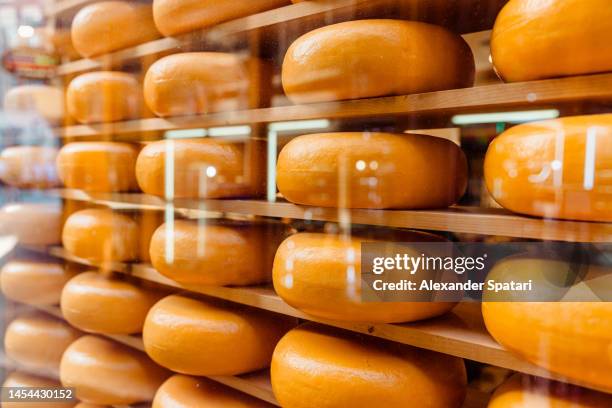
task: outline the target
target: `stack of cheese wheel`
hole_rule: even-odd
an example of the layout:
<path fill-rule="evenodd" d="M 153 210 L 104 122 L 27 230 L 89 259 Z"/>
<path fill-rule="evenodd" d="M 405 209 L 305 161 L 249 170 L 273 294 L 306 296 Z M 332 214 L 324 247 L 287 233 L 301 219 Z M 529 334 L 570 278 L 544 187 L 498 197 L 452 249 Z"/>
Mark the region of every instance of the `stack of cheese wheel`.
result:
<path fill-rule="evenodd" d="M 603 393 L 545 379 L 515 374 L 495 390 L 487 408 L 569 408 L 573 407 L 606 408 L 612 406 L 612 395 Z"/>
<path fill-rule="evenodd" d="M 87 335 L 82 337 L 71 344 L 66 350 L 61 360 L 60 377 L 62 384 L 66 387 L 74 387 L 77 398 L 85 402 L 97 404 L 120 405 L 151 401 L 156 391 L 169 375 L 167 371 L 153 363 L 144 353 L 110 340 Z"/>
<path fill-rule="evenodd" d="M 74 275 L 77 268 L 69 264 L 62 264 L 54 261 L 30 259 L 17 259 L 7 262 L 0 270 L 0 287 L 5 297 L 14 301 L 37 306 L 49 306 L 59 304 L 61 293 L 64 286 Z"/>
<path fill-rule="evenodd" d="M 51 245 L 61 243 L 62 210 L 60 203 L 11 203 L 3 206 L 0 210 L 0 235 L 12 235 L 16 236 L 20 243 L 26 245 Z"/>
<path fill-rule="evenodd" d="M 269 365 L 275 344 L 295 323 L 295 319 L 258 309 L 253 309 L 240 305 L 208 301 L 201 301 L 178 295 L 171 295 L 161 300 L 152 308 L 147 316 L 143 332 L 143 340 L 146 351 L 152 359 L 161 365 L 179 373 L 204 376 L 215 375 L 236 375 L 264 368 Z"/>
<path fill-rule="evenodd" d="M 125 120 L 135 118 L 141 114 L 142 102 L 142 89 L 134 76 L 122 72 L 100 71 L 80 75 L 70 82 L 67 90 L 66 101 L 68 113 L 80 123 L 87 124 Z"/>
<path fill-rule="evenodd" d="M 297 39 L 289 48 L 285 56 L 282 68 L 282 82 L 285 93 L 294 103 L 304 103 L 353 99 L 392 95 L 410 94 L 473 86 L 475 71 L 474 58 L 468 45 L 460 36 L 438 26 L 417 22 L 393 20 L 358 20 L 329 25 L 310 32 Z M 394 69 L 390 67 L 409 67 L 409 69 Z"/>
<path fill-rule="evenodd" d="M 76 276 L 67 283 L 63 290 L 61 298 L 61 308 L 64 318 L 75 327 L 87 332 L 109 334 L 131 334 L 141 332 L 148 310 L 163 296 L 162 292 L 131 283 L 129 281 L 116 278 L 111 278 L 95 272 L 85 272 Z"/>
<path fill-rule="evenodd" d="M 135 165 L 138 152 L 137 148 L 127 143 L 109 142 L 75 142 L 66 144 L 60 151 L 57 160 L 57 171 L 65 187 L 95 192 L 117 192 L 135 190 L 137 186 L 135 175 Z"/>
<path fill-rule="evenodd" d="M 146 3 L 129 1 L 102 1 L 81 8 L 72 21 L 71 29 L 72 41 L 77 51 L 84 57 L 88 58 L 153 40 L 161 36 L 154 25 L 151 5 Z"/>
<path fill-rule="evenodd" d="M 57 124 L 61 122 L 64 117 L 64 95 L 62 90 L 55 87 L 44 85 L 21 85 L 7 91 L 4 97 L 4 109 L 10 112 L 29 112 L 36 113 L 52 124 Z"/>
<path fill-rule="evenodd" d="M 431 136 L 412 134 L 365 133 L 352 132 L 348 133 L 331 133 L 306 135 L 295 138 L 283 148 L 278 158 L 277 169 L 277 182 L 279 190 L 287 200 L 298 204 L 327 207 L 360 208 L 405 208 L 412 209 L 446 207 L 456 202 L 463 194 L 467 185 L 467 162 L 462 150 L 456 145 L 448 140 Z"/>
<path fill-rule="evenodd" d="M 497 17 L 491 37 L 491 46 L 492 60 L 499 75 L 506 81 L 525 81 L 564 76 L 612 71 L 612 32 L 610 28 L 612 9 L 608 0 L 566 0 L 560 1 L 538 0 L 510 0 Z"/>
<path fill-rule="evenodd" d="M 443 314 L 453 308 L 454 303 L 425 301 L 419 302 L 394 301 L 378 302 L 362 302 L 361 283 L 361 243 L 372 240 L 358 237 L 342 237 L 337 235 L 317 233 L 298 233 L 286 239 L 279 247 L 274 260 L 273 275 L 274 288 L 277 294 L 290 305 L 314 316 L 339 321 L 388 323 L 413 321 L 432 317 Z M 402 239 L 409 242 L 433 240 L 433 236 L 413 232 L 412 237 L 406 236 Z"/>
<path fill-rule="evenodd" d="M 204 378 L 195 378 L 177 374 L 168 379 L 158 390 L 153 401 L 152 408 L 168 408 L 185 407 L 212 408 L 216 407 L 237 408 L 271 408 L 274 406 L 263 401 L 229 387 L 220 384 Z"/>
<path fill-rule="evenodd" d="M 55 162 L 58 152 L 57 148 L 44 146 L 15 146 L 4 149 L 0 155 L 0 180 L 6 184 L 21 188 L 50 188 L 58 186 L 59 182 L 55 166 Z"/>
<path fill-rule="evenodd" d="M 62 321 L 44 314 L 33 314 L 15 318 L 8 326 L 5 333 L 4 344 L 6 355 L 23 367 L 45 374 L 57 374 L 62 355 L 68 346 L 82 334 L 78 331 Z"/>
<path fill-rule="evenodd" d="M 58 381 L 36 376 L 35 375 L 18 372 L 13 372 L 7 376 L 1 387 L 11 387 L 19 388 L 28 387 L 33 387 L 49 389 L 58 388 L 62 386 Z M 42 408 L 42 403 L 39 401 L 30 402 L 24 401 L 14 401 L 16 402 L 2 401 L 2 408 Z M 73 402 L 55 402 L 45 401 L 44 408 L 77 408 Z"/>
<path fill-rule="evenodd" d="M 138 183 L 143 192 L 154 195 L 178 198 L 222 198 L 254 196 L 264 192 L 264 163 L 261 153 L 262 145 L 258 142 L 233 143 L 210 139 L 183 139 L 158 141 L 146 145 L 141 151 L 136 162 L 136 175 Z M 166 184 L 167 165 L 173 170 L 171 190 Z"/>
<path fill-rule="evenodd" d="M 217 286 L 234 285 L 240 286 L 269 282 L 271 275 L 271 268 L 275 250 L 282 239 L 284 230 L 282 225 L 270 223 L 262 224 L 204 224 L 198 221 L 177 220 L 170 224 L 164 224 L 155 231 L 150 243 L 150 258 L 153 265 L 160 273 L 178 282 L 186 284 L 213 285 Z"/>
<path fill-rule="evenodd" d="M 238 2 L 230 0 L 153 0 L 153 11 L 155 23 L 160 32 L 167 37 L 211 26 L 215 24 L 245 16 L 288 4 L 290 0 L 251 0 L 244 2 Z"/>
<path fill-rule="evenodd" d="M 590 221 L 612 221 L 612 179 L 606 175 L 612 165 L 612 113 L 597 115 L 575 116 L 553 120 L 529 123 L 513 127 L 503 133 L 492 142 L 486 154 L 484 166 L 484 175 L 487 187 L 495 200 L 505 208 L 520 213 L 537 216 Z"/>
<path fill-rule="evenodd" d="M 271 378 L 274 394 L 282 407 L 291 408 L 381 407 L 390 408 L 418 407 L 441 408 L 460 408 L 465 397 L 467 381 L 465 367 L 462 359 L 429 351 L 358 335 L 308 323 L 291 331 L 280 340 L 274 352 L 271 369 Z"/>

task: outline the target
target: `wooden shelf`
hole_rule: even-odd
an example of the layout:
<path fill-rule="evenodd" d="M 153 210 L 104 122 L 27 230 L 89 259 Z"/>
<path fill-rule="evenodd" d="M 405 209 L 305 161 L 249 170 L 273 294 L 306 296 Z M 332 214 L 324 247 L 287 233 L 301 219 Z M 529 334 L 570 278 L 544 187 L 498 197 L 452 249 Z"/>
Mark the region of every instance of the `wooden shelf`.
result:
<path fill-rule="evenodd" d="M 194 200 L 178 199 L 174 201 L 173 207 L 177 214 L 190 218 L 202 218 L 214 213 L 231 215 L 268 217 L 338 222 L 341 217 L 355 224 L 359 224 L 438 231 L 548 240 L 576 242 L 609 242 L 612 235 L 612 223 L 571 221 L 545 219 L 522 216 L 500 209 L 489 209 L 455 206 L 447 209 L 433 210 L 365 210 L 359 209 L 340 211 L 335 208 L 327 208 L 300 206 L 283 201 L 271 202 L 260 200 Z M 108 206 L 115 209 L 132 210 L 144 209 L 163 210 L 167 208 L 166 202 L 161 198 L 142 194 L 87 193 L 79 190 L 49 190 L 48 194 L 57 197 Z"/>

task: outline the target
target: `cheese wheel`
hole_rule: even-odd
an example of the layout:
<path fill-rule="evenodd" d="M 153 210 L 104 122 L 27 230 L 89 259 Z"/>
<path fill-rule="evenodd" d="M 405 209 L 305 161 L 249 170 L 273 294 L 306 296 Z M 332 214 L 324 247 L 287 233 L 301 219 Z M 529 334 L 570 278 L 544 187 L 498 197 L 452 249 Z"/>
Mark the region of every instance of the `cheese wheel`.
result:
<path fill-rule="evenodd" d="M 552 2 L 548 0 L 510 0 L 500 12 L 495 22 L 491 38 L 492 60 L 499 75 L 506 81 L 526 81 L 563 76 L 585 74 L 612 71 L 612 33 L 609 28 L 612 17 L 612 9 L 608 0 L 567 0 Z"/>
<path fill-rule="evenodd" d="M 272 408 L 272 405 L 231 388 L 204 378 L 195 378 L 178 374 L 169 378 L 158 390 L 153 401 L 152 408 L 186 408 L 190 407 L 205 408 Z"/>
<path fill-rule="evenodd" d="M 513 127 L 498 136 L 489 146 L 484 163 L 484 177 L 488 190 L 499 204 L 512 211 L 535 216 L 592 221 L 612 221 L 612 179 L 607 175 L 612 165 L 612 114 L 601 114 L 569 117 L 553 120 L 529 123 Z"/>
<path fill-rule="evenodd" d="M 464 193 L 467 183 L 467 164 L 465 156 L 460 148 L 448 140 L 430 136 L 411 134 L 400 135 L 383 133 L 347 132 L 304 135 L 291 140 L 282 150 L 278 158 L 277 169 L 277 184 L 279 190 L 287 200 L 298 204 L 327 207 L 360 208 L 402 208 L 413 209 L 446 207 L 456 202 Z"/>
<path fill-rule="evenodd" d="M 53 86 L 43 85 L 22 85 L 9 89 L 4 96 L 4 109 L 11 112 L 30 112 L 35 113 L 53 124 L 58 124 L 64 117 L 64 95 L 62 90 Z"/>
<path fill-rule="evenodd" d="M 148 144 L 141 150 L 136 163 L 136 175 L 139 186 L 145 193 L 164 197 L 167 193 L 166 178 L 166 162 L 170 161 L 174 170 L 171 196 L 177 198 L 224 198 L 257 195 L 263 192 L 264 179 L 263 160 L 259 160 L 257 152 L 261 146 L 258 142 L 238 143 L 231 143 L 210 139 L 183 139 L 179 140 L 163 140 Z"/>
<path fill-rule="evenodd" d="M 48 374 L 57 374 L 62 355 L 67 347 L 81 335 L 79 331 L 62 321 L 50 316 L 42 314 L 33 314 L 16 318 L 7 326 L 4 339 L 5 354 L 11 359 L 26 368 Z"/>
<path fill-rule="evenodd" d="M 13 260 L 6 263 L 0 270 L 0 286 L 3 294 L 7 298 L 17 302 L 33 305 L 47 306 L 59 304 L 61 293 L 64 286 L 74 275 L 75 271 L 73 267 L 56 262 L 46 261 L 24 260 Z"/>
<path fill-rule="evenodd" d="M 4 205 L 0 210 L 0 235 L 15 235 L 21 244 L 28 245 L 53 245 L 61 242 L 61 231 L 62 213 L 60 203 L 12 203 Z"/>
<path fill-rule="evenodd" d="M 461 407 L 466 393 L 466 373 L 463 359 L 368 337 L 362 337 L 335 329 L 308 323 L 292 330 L 280 340 L 274 352 L 271 369 L 271 379 L 273 391 L 280 405 L 285 408 L 379 407 L 392 408 L 417 407 L 444 408 Z"/>
<path fill-rule="evenodd" d="M 491 398 L 487 408 L 574 408 L 578 407 L 599 408 L 606 408 L 612 406 L 612 395 L 602 393 L 574 386 L 569 384 L 552 381 L 546 379 L 515 374 L 498 387 Z"/>
<path fill-rule="evenodd" d="M 204 376 L 215 375 L 236 375 L 268 367 L 275 344 L 289 328 L 295 324 L 295 319 L 261 310 L 248 308 L 240 305 L 195 300 L 183 296 L 173 295 L 165 298 L 152 307 L 146 319 L 143 332 L 143 341 L 147 353 L 157 363 L 178 373 Z"/>
<path fill-rule="evenodd" d="M 67 108 L 70 115 L 80 123 L 87 124 L 125 120 L 135 118 L 140 115 L 142 103 L 142 91 L 136 79 L 132 75 L 122 72 L 101 71 L 82 74 L 72 80 L 68 86 L 66 98 Z"/>
<path fill-rule="evenodd" d="M 71 29 L 72 41 L 76 49 L 83 57 L 88 58 L 154 40 L 160 36 L 154 24 L 151 4 L 123 1 L 102 1 L 81 8 L 72 21 Z"/>
<path fill-rule="evenodd" d="M 126 334 L 141 333 L 146 315 L 151 307 L 163 296 L 161 292 L 135 285 L 127 281 L 108 277 L 96 272 L 85 272 L 76 276 L 67 283 L 62 292 L 61 301 L 61 308 L 64 318 L 72 325 L 86 332 L 110 334 Z"/>
<path fill-rule="evenodd" d="M 287 96 L 293 103 L 305 103 L 365 98 L 381 96 L 410 94 L 473 86 L 475 71 L 474 57 L 467 43 L 459 36 L 442 27 L 419 22 L 394 20 L 358 20 L 329 25 L 310 32 L 300 37 L 289 48 L 282 64 L 282 85 Z M 404 69 L 393 69 L 393 67 L 404 67 Z"/>
<path fill-rule="evenodd" d="M 62 358 L 60 368 L 60 377 L 62 384 L 66 387 L 74 387 L 77 398 L 88 403 L 115 405 L 125 405 L 152 400 L 157 389 L 169 376 L 168 372 L 154 363 L 143 353 L 132 348 L 108 339 L 86 335 L 71 344 L 66 350 Z"/>
<path fill-rule="evenodd" d="M 57 148 L 44 146 L 14 146 L 4 149 L 0 155 L 0 180 L 6 184 L 21 188 L 49 188 L 58 186 L 59 182 L 55 167 L 55 162 L 58 152 Z"/>
<path fill-rule="evenodd" d="M 139 236 L 137 224 L 130 216 L 107 209 L 87 209 L 76 212 L 69 216 L 65 223 L 62 235 L 63 245 L 67 251 L 76 256 L 85 259 L 100 262 L 110 261 L 123 262 L 137 259 L 139 248 Z"/>
<path fill-rule="evenodd" d="M 156 26 L 164 36 L 171 36 L 211 26 L 218 23 L 238 18 L 288 4 L 288 0 L 252 0 L 241 2 L 226 0 L 153 0 L 153 13 Z"/>
<path fill-rule="evenodd" d="M 170 224 L 165 224 L 159 227 L 151 239 L 150 254 L 152 264 L 160 273 L 178 282 L 186 284 L 213 285 L 217 286 L 234 285 L 250 285 L 270 281 L 272 263 L 275 250 L 282 237 L 282 229 L 272 224 L 254 225 L 245 224 L 231 225 L 201 224 L 197 221 L 177 220 Z"/>
<path fill-rule="evenodd" d="M 67 188 L 81 189 L 94 192 L 116 192 L 134 190 L 137 186 L 135 175 L 135 166 L 138 150 L 130 144 L 114 142 L 76 142 L 67 144 L 60 150 L 57 160 L 57 168 L 59 176 Z"/>
<path fill-rule="evenodd" d="M 27 387 L 39 387 L 48 389 L 53 388 L 59 388 L 63 386 L 57 381 L 29 374 L 18 372 L 14 372 L 7 375 L 2 387 L 14 387 L 18 388 Z M 41 408 L 43 404 L 39 401 L 35 401 L 31 402 L 23 401 L 14 402 L 2 401 L 2 408 Z M 44 406 L 46 408 L 68 408 L 72 407 L 77 408 L 88 408 L 86 407 L 80 407 L 77 403 L 76 407 L 74 402 L 53 402 L 45 401 Z"/>
<path fill-rule="evenodd" d="M 354 237 L 347 239 L 337 235 L 317 233 L 298 233 L 286 239 L 279 247 L 274 260 L 273 275 L 274 287 L 277 294 L 290 305 L 311 315 L 332 320 L 361 322 L 386 323 L 413 321 L 432 317 L 443 314 L 453 308 L 454 303 L 442 302 L 361 302 L 361 243 L 372 240 Z M 428 236 L 415 233 L 410 242 L 422 240 Z"/>
<path fill-rule="evenodd" d="M 215 52 L 195 52 L 174 54 L 163 58 L 155 62 L 147 71 L 144 81 L 144 99 L 150 110 L 160 117 L 200 114 L 213 112 L 238 110 L 248 108 L 249 73 L 245 59 L 235 54 Z"/>

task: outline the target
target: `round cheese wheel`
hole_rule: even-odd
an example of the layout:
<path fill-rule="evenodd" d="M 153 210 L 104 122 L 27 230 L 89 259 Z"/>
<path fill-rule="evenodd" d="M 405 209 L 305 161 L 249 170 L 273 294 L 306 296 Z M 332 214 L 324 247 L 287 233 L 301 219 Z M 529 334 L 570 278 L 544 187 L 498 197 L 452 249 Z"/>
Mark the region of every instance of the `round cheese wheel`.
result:
<path fill-rule="evenodd" d="M 268 367 L 275 344 L 289 328 L 295 324 L 295 319 L 261 310 L 248 308 L 240 305 L 200 301 L 182 296 L 174 295 L 164 298 L 152 307 L 146 319 L 143 331 L 143 339 L 146 351 L 152 359 L 161 365 L 179 373 L 195 375 L 235 375 Z"/>
<path fill-rule="evenodd" d="M 407 322 L 428 318 L 443 314 L 453 308 L 454 303 L 446 302 L 361 302 L 361 243 L 372 240 L 354 237 L 347 239 L 337 235 L 317 233 L 298 233 L 286 239 L 279 247 L 274 260 L 273 275 L 274 288 L 277 294 L 290 305 L 311 315 L 332 320 L 380 323 Z M 415 233 L 410 242 L 422 240 L 427 236 Z"/>
<path fill-rule="evenodd" d="M 459 36 L 441 27 L 420 22 L 391 20 L 358 20 L 329 25 L 310 32 L 300 37 L 289 48 L 282 64 L 282 84 L 287 97 L 295 103 L 305 103 L 420 93 L 473 86 L 475 71 L 474 57 L 467 43 Z M 409 67 L 409 69 L 395 69 L 391 67 Z"/>
<path fill-rule="evenodd" d="M 222 286 L 229 285 L 249 285 L 267 282 L 271 279 L 271 270 L 274 252 L 282 236 L 282 229 L 272 224 L 254 225 L 245 224 L 231 225 L 201 224 L 197 221 L 177 220 L 170 225 L 166 224 L 159 227 L 152 237 L 150 247 L 150 256 L 153 266 L 162 274 L 180 283 Z"/>
<path fill-rule="evenodd" d="M 327 207 L 360 208 L 405 208 L 412 209 L 446 207 L 456 202 L 463 194 L 467 185 L 467 164 L 465 156 L 460 148 L 448 140 L 431 136 L 411 134 L 400 135 L 383 133 L 347 132 L 304 135 L 291 140 L 281 151 L 277 164 L 277 183 L 279 190 L 287 200 L 298 204 Z"/>
<path fill-rule="evenodd" d="M 53 245 L 61 242 L 62 209 L 60 203 L 11 203 L 3 206 L 0 210 L 0 235 L 15 235 L 21 244 L 28 245 Z"/>
<path fill-rule="evenodd" d="M 61 122 L 64 117 L 64 95 L 62 90 L 53 86 L 43 85 L 22 85 L 9 89 L 4 96 L 4 109 L 8 111 L 16 112 L 34 112 L 53 124 Z"/>
<path fill-rule="evenodd" d="M 612 406 L 612 395 L 549 380 L 541 378 L 515 374 L 498 387 L 491 398 L 487 408 L 574 408 L 578 407 L 599 408 L 606 408 Z"/>
<path fill-rule="evenodd" d="M 178 374 L 169 378 L 158 390 L 153 401 L 152 408 L 175 408 L 179 407 L 216 408 L 272 408 L 272 405 L 231 388 L 204 378 L 195 378 Z"/>
<path fill-rule="evenodd" d="M 26 368 L 48 374 L 57 374 L 62 355 L 68 346 L 80 336 L 80 332 L 64 322 L 48 315 L 40 314 L 33 314 L 16 318 L 7 326 L 4 339 L 5 352 L 8 357 Z"/>
<path fill-rule="evenodd" d="M 161 36 L 154 25 L 152 8 L 150 4 L 130 1 L 102 1 L 81 8 L 72 21 L 71 29 L 72 41 L 76 49 L 83 57 L 88 58 L 153 40 Z"/>
<path fill-rule="evenodd" d="M 140 116 L 142 100 L 142 91 L 136 79 L 132 75 L 122 72 L 101 71 L 82 74 L 71 81 L 68 87 L 66 96 L 67 110 L 72 117 L 81 123 L 86 124 L 117 121 L 135 118 Z"/>
<path fill-rule="evenodd" d="M 57 148 L 44 146 L 14 146 L 4 149 L 0 154 L 0 180 L 6 184 L 21 188 L 49 188 L 58 186 L 59 182 L 55 167 L 55 162 L 58 152 Z"/>
<path fill-rule="evenodd" d="M 157 389 L 169 376 L 168 372 L 154 363 L 143 353 L 127 346 L 120 344 L 108 339 L 87 335 L 72 343 L 66 350 L 61 360 L 60 373 L 61 382 L 66 387 L 74 387 L 77 398 L 88 403 L 115 405 L 131 404 L 152 400 Z"/>
<path fill-rule="evenodd" d="M 99 262 L 112 261 L 120 262 L 133 260 L 137 259 L 139 247 L 139 236 L 137 224 L 130 216 L 107 209 L 87 209 L 76 212 L 69 216 L 64 225 L 62 236 L 63 245 L 67 251 L 78 257 Z"/>
<path fill-rule="evenodd" d="M 170 36 L 211 26 L 218 23 L 238 18 L 288 4 L 288 0 L 251 0 L 244 2 L 239 2 L 228 0 L 153 0 L 153 13 L 156 26 L 163 35 Z"/>
<path fill-rule="evenodd" d="M 141 150 L 136 163 L 136 175 L 139 186 L 145 193 L 164 197 L 168 193 L 166 183 L 166 161 L 170 162 L 173 169 L 173 188 L 169 198 L 223 198 L 255 195 L 263 192 L 264 174 L 262 164 L 250 153 L 259 145 L 248 143 L 243 144 L 223 142 L 211 139 L 183 139 L 179 140 L 163 140 L 148 144 Z"/>
<path fill-rule="evenodd" d="M 2 387 L 14 387 L 18 388 L 27 387 L 39 387 L 48 389 L 53 388 L 60 388 L 63 386 L 57 381 L 20 372 L 14 372 L 7 375 Z M 26 401 L 18 401 L 14 402 L 2 401 L 2 408 L 41 408 L 43 404 L 39 401 L 28 402 Z M 56 402 L 44 401 L 44 408 L 68 408 L 72 407 L 77 408 L 85 408 L 74 404 L 74 402 Z"/>
<path fill-rule="evenodd" d="M 0 287 L 5 297 L 14 301 L 32 305 L 37 305 L 46 306 L 59 304 L 61 293 L 64 286 L 75 274 L 75 270 L 71 266 L 49 261 L 19 260 L 14 260 L 6 263 L 0 270 Z"/>
<path fill-rule="evenodd" d="M 150 110 L 161 117 L 184 115 L 202 114 L 212 112 L 238 110 L 248 108 L 248 96 L 249 80 L 247 66 L 245 59 L 235 54 L 215 52 L 194 52 L 174 54 L 163 58 L 155 62 L 147 71 L 144 81 L 144 99 Z"/>
<path fill-rule="evenodd" d="M 272 359 L 271 380 L 274 393 L 280 405 L 285 408 L 380 407 L 391 408 L 400 407 L 461 408 L 465 395 L 467 382 L 465 367 L 462 359 L 429 351 L 358 335 L 308 323 L 292 330 L 278 342 Z"/>
<path fill-rule="evenodd" d="M 535 216 L 592 221 L 612 221 L 612 179 L 607 174 L 612 165 L 612 114 L 567 117 L 553 120 L 522 124 L 511 128 L 500 135 L 489 145 L 484 164 L 484 177 L 488 190 L 499 204 L 512 211 Z"/>
<path fill-rule="evenodd" d="M 86 332 L 110 334 L 131 334 L 141 332 L 147 312 L 162 296 L 161 292 L 135 285 L 127 281 L 115 278 L 110 278 L 96 272 L 85 272 L 76 276 L 67 283 L 63 290 L 61 298 L 61 308 L 64 318 L 72 325 Z"/>
<path fill-rule="evenodd" d="M 67 144 L 60 150 L 57 160 L 57 169 L 60 177 L 66 187 L 96 192 L 116 192 L 133 190 L 137 188 L 135 173 L 135 166 L 138 150 L 133 146 L 127 143 L 111 142 L 76 142 Z"/>
<path fill-rule="evenodd" d="M 510 0 L 500 12 L 495 22 L 491 38 L 491 48 L 493 63 L 499 75 L 506 81 L 527 81 L 554 77 L 612 71 L 612 34 L 609 23 L 612 18 L 612 11 L 608 0 L 564 0 L 560 2 L 552 2 L 548 0 Z"/>

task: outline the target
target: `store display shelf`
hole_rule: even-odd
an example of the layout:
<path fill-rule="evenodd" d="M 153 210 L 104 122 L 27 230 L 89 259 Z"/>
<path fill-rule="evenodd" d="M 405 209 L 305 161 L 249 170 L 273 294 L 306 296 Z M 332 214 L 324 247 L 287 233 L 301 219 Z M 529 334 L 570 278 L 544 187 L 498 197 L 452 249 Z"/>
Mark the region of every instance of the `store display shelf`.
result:
<path fill-rule="evenodd" d="M 68 126 L 54 129 L 60 137 L 91 137 L 103 135 L 175 130 L 193 128 L 201 128 L 316 119 L 343 119 L 352 118 L 426 115 L 447 116 L 463 112 L 527 109 L 563 103 L 603 100 L 612 101 L 612 73 L 525 82 L 497 84 L 419 94 L 301 105 L 294 105 L 169 118 L 150 118 L 120 122 L 89 125 Z"/>
<path fill-rule="evenodd" d="M 462 233 L 572 242 L 609 242 L 612 231 L 612 223 L 557 220 L 536 218 L 514 214 L 502 209 L 491 209 L 476 207 L 454 206 L 447 209 L 429 210 L 368 210 L 362 209 L 344 210 L 340 209 L 302 206 L 283 201 L 270 202 L 263 200 L 220 199 L 200 200 L 176 199 L 171 205 L 159 197 L 134 193 L 88 193 L 80 190 L 60 189 L 47 191 L 51 196 L 103 205 L 120 210 L 136 210 L 140 209 L 161 210 L 173 209 L 179 215 L 190 218 L 200 218 L 221 213 L 226 215 L 255 216 L 336 222 L 347 222 L 358 224 Z"/>

